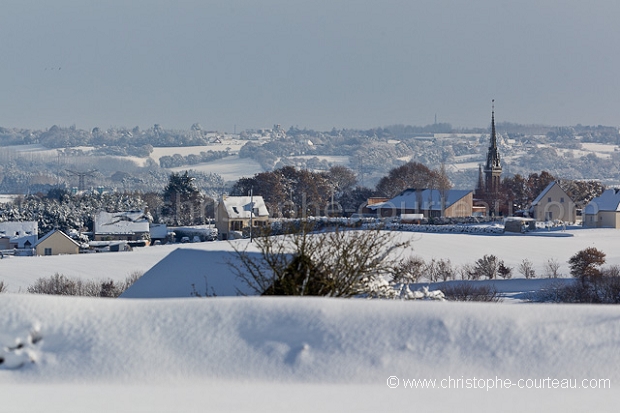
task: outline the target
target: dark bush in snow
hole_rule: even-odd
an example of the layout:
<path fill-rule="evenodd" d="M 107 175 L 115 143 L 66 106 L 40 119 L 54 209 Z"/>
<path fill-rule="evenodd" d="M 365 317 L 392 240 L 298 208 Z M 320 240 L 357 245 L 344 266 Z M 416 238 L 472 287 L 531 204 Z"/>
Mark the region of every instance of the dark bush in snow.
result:
<path fill-rule="evenodd" d="M 565 283 L 557 283 L 548 288 L 532 294 L 529 301 L 540 302 L 571 303 L 602 304 L 620 304 L 620 275 L 604 275 L 606 271 L 603 271 L 603 275 L 599 277 L 595 277 L 583 280 L 576 280 Z M 611 273 L 615 273 L 614 269 Z"/>
<path fill-rule="evenodd" d="M 483 258 L 477 260 L 474 268 L 477 278 L 478 279 L 484 277 L 490 279 L 494 279 L 498 276 L 500 268 L 500 264 L 503 264 L 503 261 L 499 260 L 496 256 L 492 255 L 484 255 Z"/>
<path fill-rule="evenodd" d="M 460 282 L 458 283 L 448 284 L 442 287 L 441 289 L 445 296 L 446 300 L 453 301 L 465 301 L 488 302 L 499 302 L 503 299 L 501 296 L 493 286 L 485 285 L 476 285 L 476 283 L 470 282 Z"/>
<path fill-rule="evenodd" d="M 265 236 L 256 238 L 255 243 L 259 251 L 258 256 L 254 256 L 244 250 L 237 250 L 238 261 L 230 263 L 233 270 L 241 280 L 257 293 L 263 295 L 309 295 L 339 297 L 366 296 L 364 297 L 389 296 L 394 294 L 394 289 L 383 281 L 393 278 L 395 273 L 399 272 L 400 261 L 398 255 L 410 243 L 397 240 L 397 234 L 379 230 L 349 231 L 338 229 L 332 231 L 312 232 L 313 226 L 302 226 L 298 232 L 277 236 Z"/>
<path fill-rule="evenodd" d="M 599 277 L 601 274 L 599 267 L 605 263 L 605 253 L 593 247 L 589 247 L 580 251 L 571 257 L 568 262 L 571 269 L 570 272 L 573 277 L 584 279 L 595 277 Z"/>

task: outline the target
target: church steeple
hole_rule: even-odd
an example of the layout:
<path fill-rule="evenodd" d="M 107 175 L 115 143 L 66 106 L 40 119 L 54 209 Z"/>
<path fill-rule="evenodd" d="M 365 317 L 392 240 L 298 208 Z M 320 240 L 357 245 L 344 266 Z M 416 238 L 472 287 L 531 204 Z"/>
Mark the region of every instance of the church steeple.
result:
<path fill-rule="evenodd" d="M 502 171 L 501 160 L 497 144 L 497 140 L 494 115 L 494 100 L 492 100 L 492 119 L 490 143 L 487 154 L 487 161 L 484 169 L 485 179 L 485 191 L 488 193 L 495 193 L 499 192 L 500 180 Z"/>

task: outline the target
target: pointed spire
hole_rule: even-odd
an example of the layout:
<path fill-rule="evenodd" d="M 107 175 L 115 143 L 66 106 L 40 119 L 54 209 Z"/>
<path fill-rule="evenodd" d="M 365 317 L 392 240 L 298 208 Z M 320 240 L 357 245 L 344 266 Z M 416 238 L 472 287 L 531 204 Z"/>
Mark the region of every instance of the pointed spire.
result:
<path fill-rule="evenodd" d="M 487 161 L 485 171 L 490 171 L 494 169 L 501 171 L 501 161 L 499 151 L 497 144 L 497 138 L 495 125 L 494 114 L 494 98 L 492 101 L 492 121 L 491 130 L 490 145 L 488 149 L 487 157 Z"/>
<path fill-rule="evenodd" d="M 492 99 L 492 122 L 491 141 L 491 148 L 493 148 L 497 147 L 497 142 L 495 125 L 494 114 L 494 99 Z"/>

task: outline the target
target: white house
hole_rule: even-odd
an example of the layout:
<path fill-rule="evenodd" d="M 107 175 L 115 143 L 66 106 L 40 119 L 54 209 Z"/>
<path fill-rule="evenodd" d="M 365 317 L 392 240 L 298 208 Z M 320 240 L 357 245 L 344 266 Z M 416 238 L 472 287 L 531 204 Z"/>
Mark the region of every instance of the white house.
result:
<path fill-rule="evenodd" d="M 21 249 L 29 249 L 34 247 L 38 240 L 38 223 L 35 221 L 14 222 L 8 221 L 6 222 L 0 222 L 0 249 L 12 249 L 16 248 Z"/>
<path fill-rule="evenodd" d="M 620 189 L 616 188 L 606 190 L 599 196 L 590 201 L 584 210 L 582 225 L 585 227 L 595 228 L 599 227 L 616 228 L 620 228 Z"/>
<path fill-rule="evenodd" d="M 215 221 L 219 236 L 223 239 L 231 239 L 241 235 L 244 230 L 250 227 L 250 222 L 252 222 L 252 226 L 258 228 L 266 225 L 269 221 L 269 213 L 262 196 L 231 196 L 222 199 L 215 212 Z"/>

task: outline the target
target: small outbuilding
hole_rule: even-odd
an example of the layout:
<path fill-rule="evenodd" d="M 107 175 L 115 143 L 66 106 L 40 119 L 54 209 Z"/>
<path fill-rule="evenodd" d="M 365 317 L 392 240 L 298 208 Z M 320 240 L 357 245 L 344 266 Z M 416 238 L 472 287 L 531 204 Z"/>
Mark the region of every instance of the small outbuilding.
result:
<path fill-rule="evenodd" d="M 505 219 L 504 224 L 504 232 L 524 233 L 524 232 L 536 230 L 536 220 L 532 218 L 518 217 L 510 217 Z"/>

